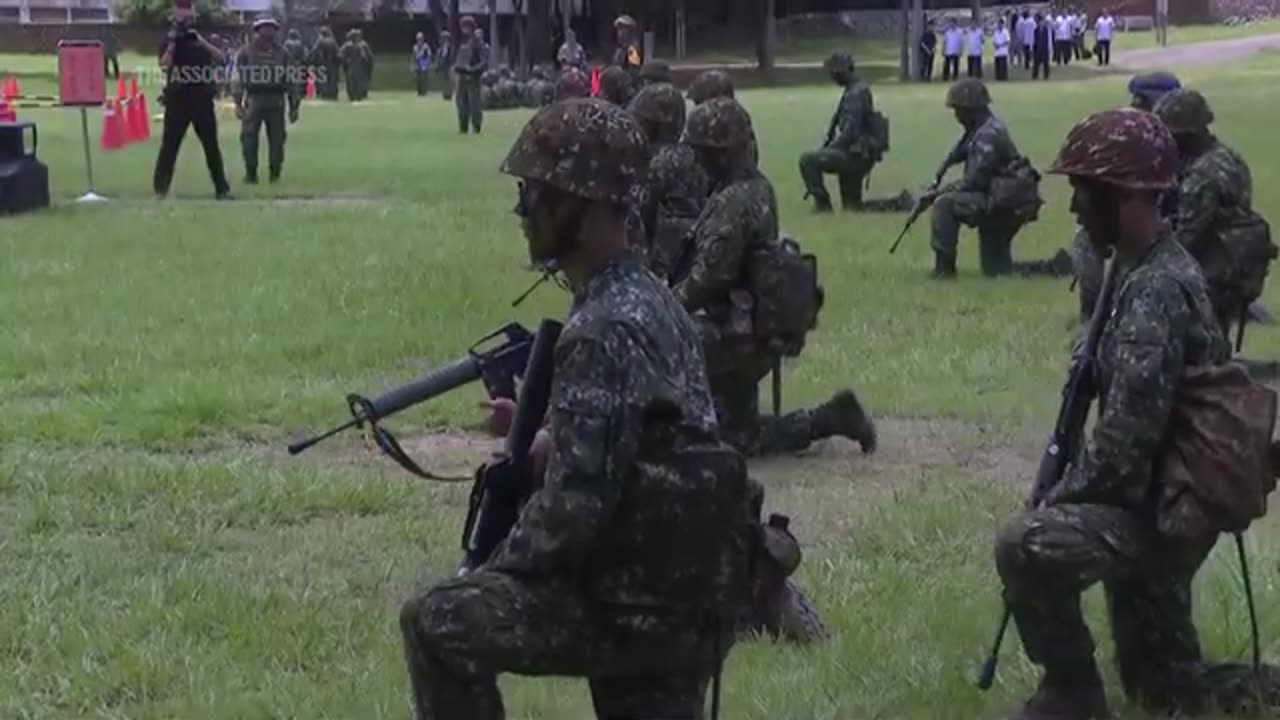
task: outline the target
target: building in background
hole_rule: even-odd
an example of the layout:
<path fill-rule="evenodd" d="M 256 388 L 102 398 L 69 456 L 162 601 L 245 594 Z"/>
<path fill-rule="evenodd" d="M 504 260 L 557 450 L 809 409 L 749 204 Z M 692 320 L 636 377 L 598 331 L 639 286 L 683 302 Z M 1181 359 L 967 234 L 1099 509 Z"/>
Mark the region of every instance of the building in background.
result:
<path fill-rule="evenodd" d="M 112 6 L 112 0 L 0 0 L 0 23 L 33 24 L 107 23 L 115 21 Z"/>

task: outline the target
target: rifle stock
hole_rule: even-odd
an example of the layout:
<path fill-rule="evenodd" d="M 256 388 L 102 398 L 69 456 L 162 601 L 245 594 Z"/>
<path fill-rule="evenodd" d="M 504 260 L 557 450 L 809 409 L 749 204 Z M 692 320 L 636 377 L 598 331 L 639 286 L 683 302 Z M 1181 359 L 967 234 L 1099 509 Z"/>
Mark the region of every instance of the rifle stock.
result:
<path fill-rule="evenodd" d="M 536 480 L 532 475 L 529 452 L 547 411 L 554 371 L 554 349 L 563 326 L 558 321 L 547 319 L 542 322 L 533 343 L 526 368 L 515 415 L 506 440 L 506 455 L 497 462 L 481 466 L 476 472 L 462 535 L 463 560 L 459 568 L 459 574 L 468 573 L 483 565 L 509 533 L 517 520 L 521 506 L 532 490 Z"/>
<path fill-rule="evenodd" d="M 937 183 L 928 187 L 925 193 L 917 199 L 906 221 L 902 230 L 890 249 L 890 254 L 894 254 L 914 224 L 927 208 L 931 204 L 930 195 L 936 189 Z"/>
<path fill-rule="evenodd" d="M 1043 451 L 1027 505 L 1030 510 L 1039 507 L 1064 477 L 1079 448 L 1090 407 L 1096 393 L 1094 378 L 1097 347 L 1109 315 L 1115 268 L 1113 262 L 1107 269 L 1097 303 L 1094 308 L 1082 347 L 1073 360 L 1063 392 L 1063 400 L 1052 432 Z M 1011 612 L 1006 602 L 998 629 L 989 654 L 983 663 L 976 684 L 980 689 L 987 690 L 993 685 L 1004 635 L 1011 617 Z"/>

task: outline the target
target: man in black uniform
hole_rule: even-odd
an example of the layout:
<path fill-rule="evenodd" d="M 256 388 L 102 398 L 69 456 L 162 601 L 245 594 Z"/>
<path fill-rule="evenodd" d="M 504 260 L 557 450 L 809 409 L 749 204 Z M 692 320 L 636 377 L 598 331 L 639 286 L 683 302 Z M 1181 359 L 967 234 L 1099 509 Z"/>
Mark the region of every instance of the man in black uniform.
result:
<path fill-rule="evenodd" d="M 217 139 L 217 125 L 214 107 L 215 75 L 225 60 L 223 52 L 205 39 L 192 25 L 194 14 L 192 0 L 176 0 L 173 23 L 159 47 L 159 66 L 165 71 L 167 80 L 163 95 L 165 109 L 162 140 L 154 171 L 153 188 L 157 195 L 163 197 L 168 193 L 178 152 L 188 126 L 193 126 L 203 148 L 217 199 L 229 199 L 230 188 L 225 176 L 223 161 Z"/>

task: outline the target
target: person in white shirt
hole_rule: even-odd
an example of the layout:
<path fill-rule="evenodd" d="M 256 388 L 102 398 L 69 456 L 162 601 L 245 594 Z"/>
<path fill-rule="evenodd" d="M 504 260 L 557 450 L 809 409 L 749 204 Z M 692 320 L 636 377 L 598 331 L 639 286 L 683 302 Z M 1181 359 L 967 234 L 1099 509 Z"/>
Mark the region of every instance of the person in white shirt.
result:
<path fill-rule="evenodd" d="M 1030 15 L 1029 11 L 1024 9 L 1016 25 L 1016 31 L 1017 41 L 1021 44 L 1024 69 L 1031 69 L 1034 55 L 1034 36 L 1037 23 Z"/>
<path fill-rule="evenodd" d="M 1070 49 L 1071 43 L 1071 18 L 1064 13 L 1060 13 L 1055 19 L 1055 64 L 1065 65 L 1070 63 L 1071 55 Z"/>
<path fill-rule="evenodd" d="M 944 64 L 943 77 L 944 81 L 959 79 L 959 60 L 963 47 L 963 33 L 957 25 L 955 18 L 949 18 L 947 24 L 947 28 L 944 33 L 943 44 Z"/>
<path fill-rule="evenodd" d="M 982 78 L 983 74 L 982 64 L 985 39 L 984 30 L 979 20 L 974 20 L 966 36 L 966 47 L 968 59 L 968 77 L 977 78 Z"/>
<path fill-rule="evenodd" d="M 1114 20 L 1108 11 L 1104 9 L 1096 22 L 1095 30 L 1098 62 L 1099 66 L 1108 66 L 1110 62 L 1110 50 L 1114 24 Z"/>
<path fill-rule="evenodd" d="M 1011 35 L 1003 18 L 998 21 L 997 28 L 993 35 L 993 51 L 996 77 L 996 81 L 1007 81 L 1009 76 L 1009 62 Z"/>
<path fill-rule="evenodd" d="M 1072 16 L 1072 50 L 1074 59 L 1080 60 L 1085 58 L 1085 38 L 1087 31 L 1087 16 L 1083 11 Z"/>

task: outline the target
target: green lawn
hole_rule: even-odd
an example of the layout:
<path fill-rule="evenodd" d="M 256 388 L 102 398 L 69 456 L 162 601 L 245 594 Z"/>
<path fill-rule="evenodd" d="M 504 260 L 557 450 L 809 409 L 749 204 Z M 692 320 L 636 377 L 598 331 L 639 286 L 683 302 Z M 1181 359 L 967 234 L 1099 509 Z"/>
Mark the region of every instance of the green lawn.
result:
<path fill-rule="evenodd" d="M 186 139 L 171 200 L 158 203 L 148 192 L 157 140 L 95 159 L 104 206 L 70 204 L 85 187 L 78 117 L 70 110 L 20 111 L 41 125 L 40 155 L 50 168 L 56 208 L 0 221 L 0 700 L 0 717 L 121 719 L 404 718 L 408 708 L 397 619 L 399 605 L 417 582 L 447 573 L 454 563 L 466 489 L 420 485 L 347 435 L 294 459 L 282 451 L 288 439 L 343 418 L 345 392 L 373 393 L 459 356 L 473 340 L 513 318 L 532 328 L 541 316 L 563 314 L 568 297 L 548 285 L 515 311 L 510 302 L 532 279 L 512 209 L 514 182 L 495 170 L 528 112 L 490 113 L 482 137 L 458 137 L 451 105 L 376 90 L 365 105 L 308 103 L 291 133 L 282 185 L 244 188 L 235 122 L 224 115 L 220 140 L 239 202 L 215 204 L 195 138 Z M 836 635 L 828 645 L 805 651 L 756 641 L 738 646 L 727 665 L 724 718 L 824 719 L 992 717 L 1031 691 L 1035 675 L 1011 640 L 996 690 L 983 695 L 970 682 L 1000 611 L 991 536 L 1028 484 L 1058 400 L 1077 302 L 1066 281 L 980 278 L 973 235 L 966 233 L 958 283 L 931 283 L 926 220 L 893 256 L 887 252 L 903 216 L 811 216 L 805 209 L 795 156 L 819 140 L 837 95 L 832 87 L 743 91 L 755 120 L 764 168 L 776 184 L 784 228 L 819 255 L 828 302 L 805 355 L 786 369 L 786 407 L 818 402 L 840 386 L 853 385 L 881 420 L 882 450 L 866 459 L 845 441 L 757 465 L 773 510 L 789 513 L 807 551 L 800 578 Z M 1213 101 L 1219 134 L 1252 161 L 1255 204 L 1274 219 L 1280 211 L 1280 147 L 1273 142 L 1274 79 L 1280 57 L 1272 53 L 1232 68 L 1185 75 Z M 942 104 L 942 87 L 887 86 L 876 97 L 893 122 L 893 150 L 871 178 L 875 195 L 923 185 L 959 131 Z M 995 106 L 1038 167 L 1047 165 L 1070 124 L 1086 112 L 1126 101 L 1122 78 L 994 87 Z M 482 391 L 473 386 L 406 413 L 388 423 L 440 470 L 465 471 L 486 457 L 492 444 L 468 434 Z M 1224 542 L 1197 581 L 1198 616 L 1206 649 L 1217 657 L 1247 657 L 1247 625 L 1234 555 Z M 1269 519 L 1248 536 L 1268 658 L 1280 653 L 1280 533 Z M 576 680 L 507 680 L 512 718 L 590 718 L 586 688 Z M 1043 215 L 1016 242 L 1019 257 L 1048 256 L 1070 238 L 1066 183 L 1046 177 Z M 1280 350 L 1280 332 L 1253 326 L 1245 354 L 1273 358 Z M 1107 654 L 1101 597 L 1091 594 L 1088 611 Z"/>

